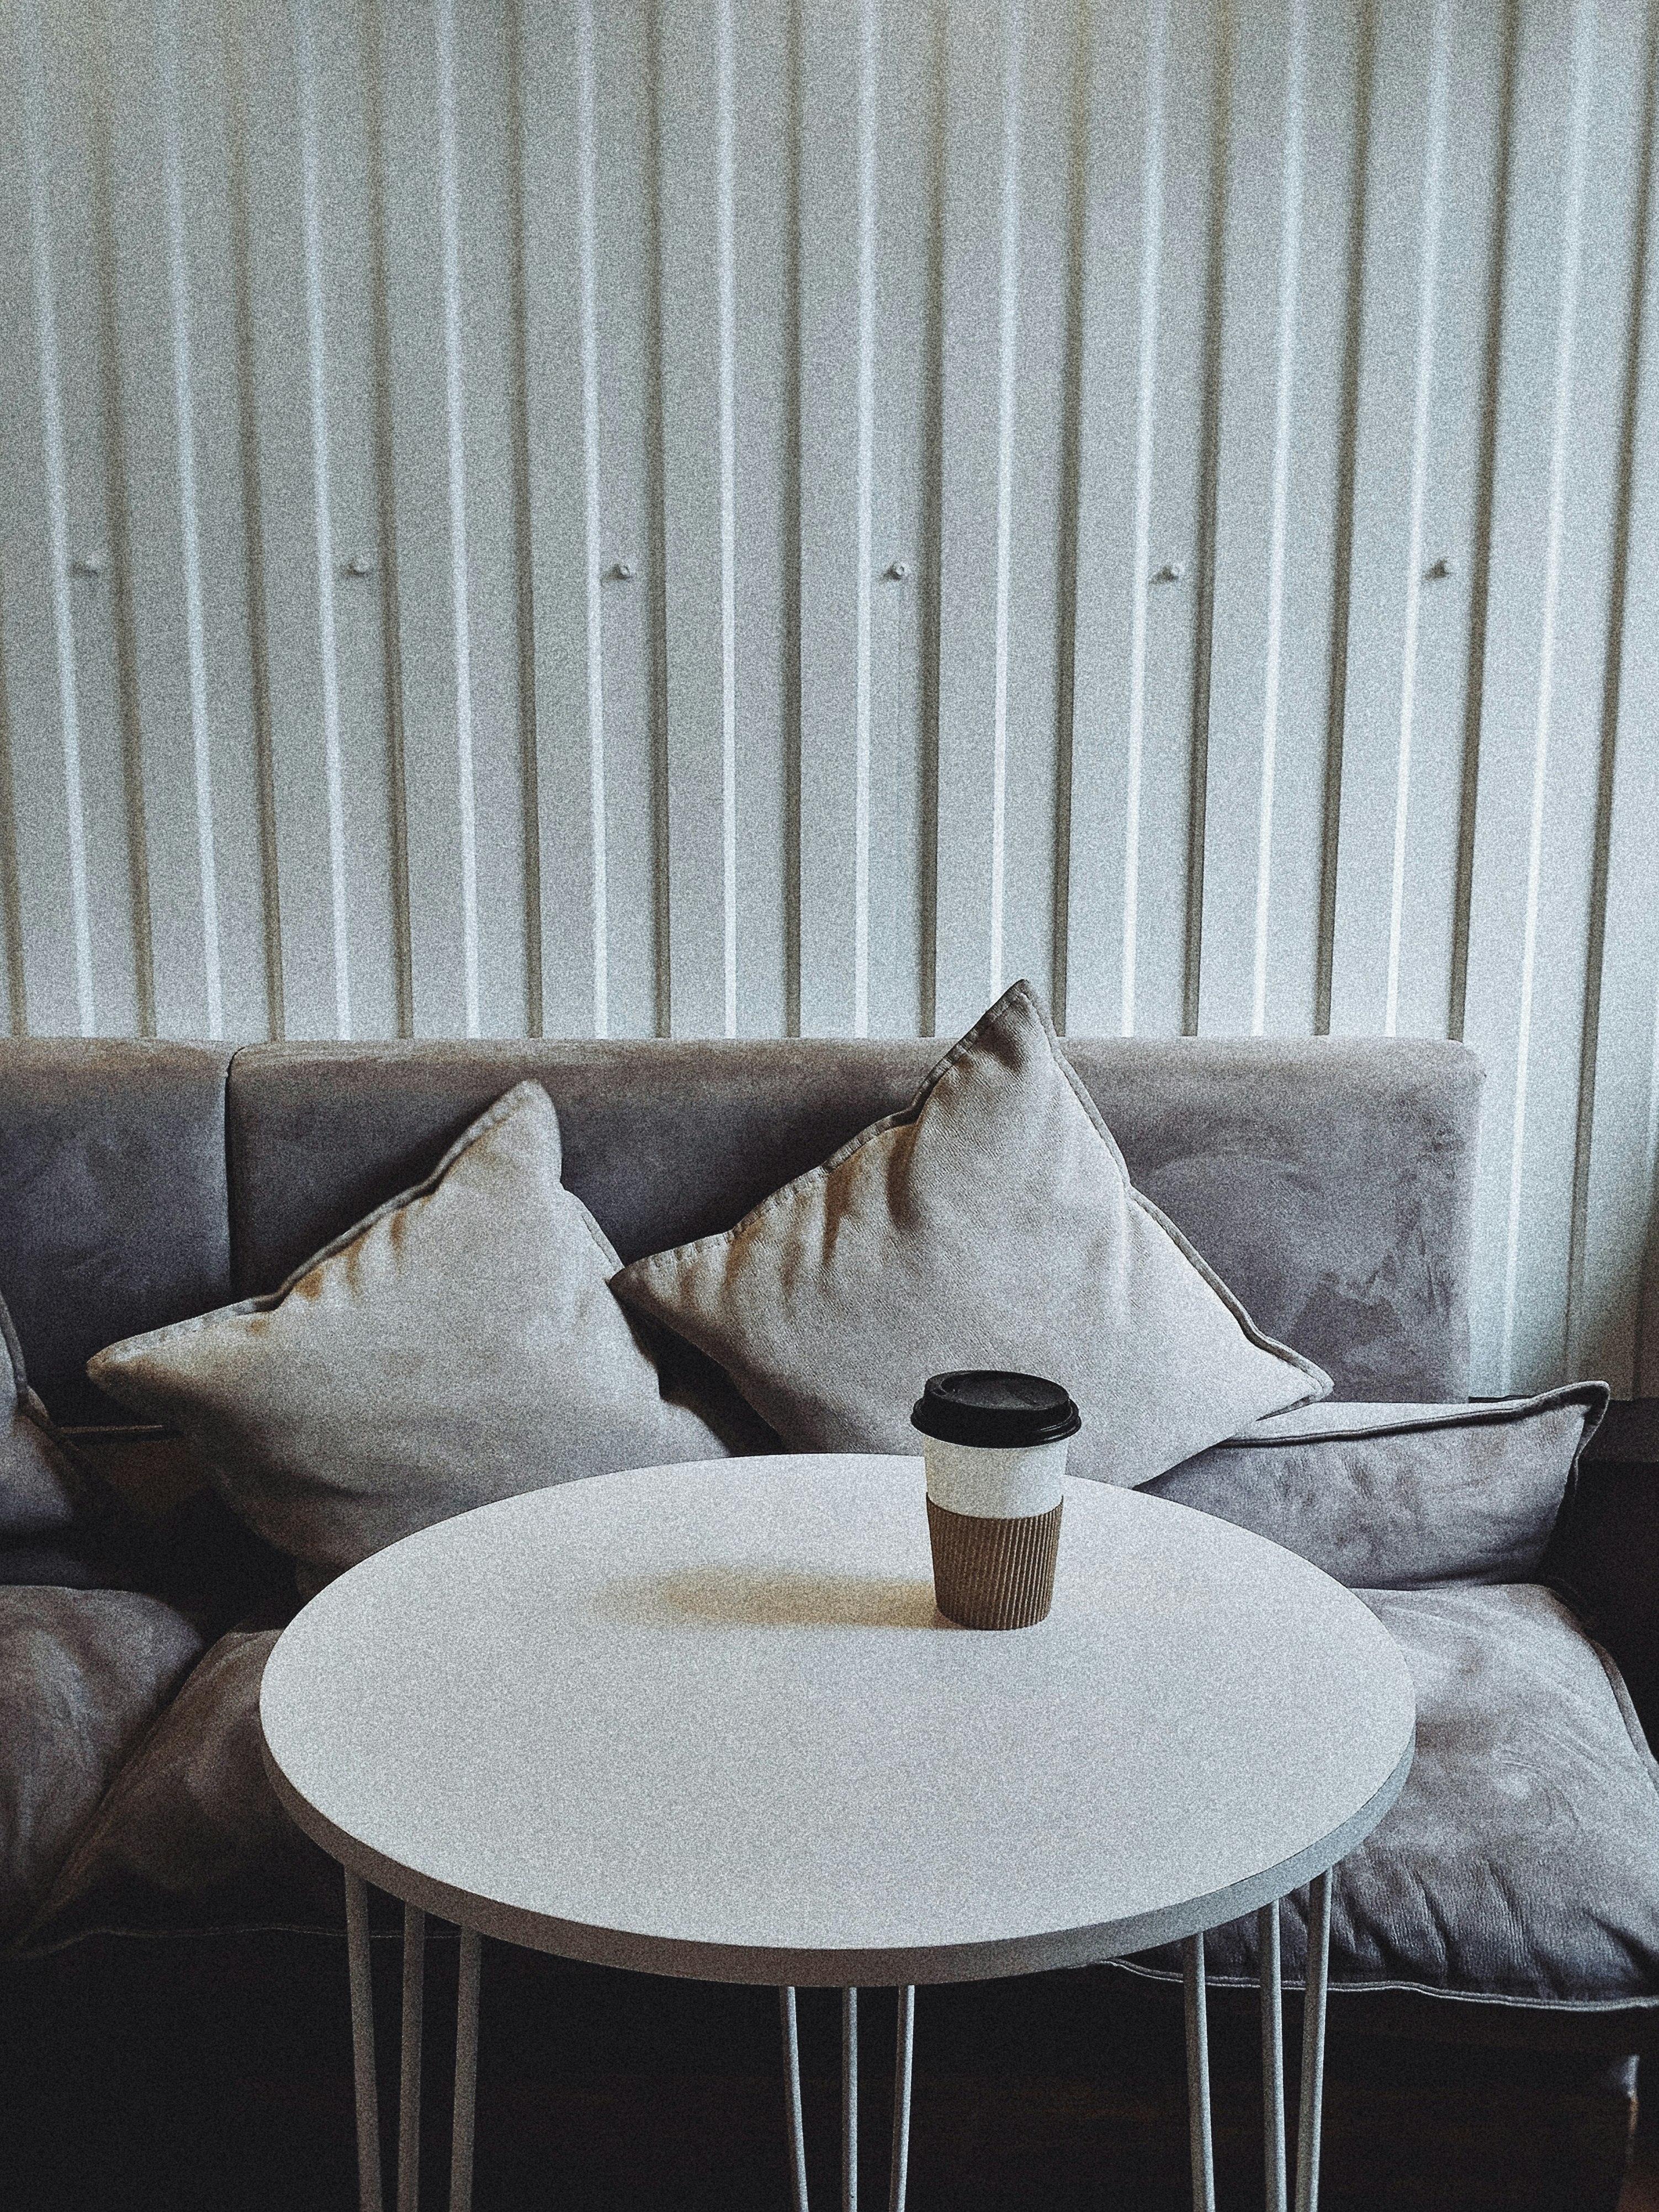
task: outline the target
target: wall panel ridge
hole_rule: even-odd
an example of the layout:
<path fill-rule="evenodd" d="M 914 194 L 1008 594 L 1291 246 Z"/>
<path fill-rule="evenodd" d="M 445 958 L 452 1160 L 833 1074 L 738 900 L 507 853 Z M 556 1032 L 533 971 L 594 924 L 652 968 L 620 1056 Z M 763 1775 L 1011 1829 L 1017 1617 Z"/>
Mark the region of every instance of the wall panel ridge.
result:
<path fill-rule="evenodd" d="M 1519 1389 L 1584 1370 L 1659 1389 L 1659 921 L 1648 856 L 1659 811 L 1659 0 L 789 0 L 0 1 L 0 1024 L 21 1036 L 953 1035 L 1018 974 L 1033 977 L 1073 1033 L 1463 1036 L 1489 1072 L 1477 1224 L 1477 1388 Z"/>
<path fill-rule="evenodd" d="M 53 263 L 47 89 L 38 8 L 28 0 L 18 12 L 21 143 L 27 178 L 28 246 L 39 396 L 40 454 L 48 532 L 45 577 L 51 592 L 50 628 L 55 658 L 62 746 L 63 806 L 69 914 L 73 948 L 76 1016 L 82 1036 L 95 1034 L 96 1019 L 88 881 L 85 806 L 68 520 L 63 397 Z M 46 994 L 36 992 L 39 1013 L 46 1013 Z"/>

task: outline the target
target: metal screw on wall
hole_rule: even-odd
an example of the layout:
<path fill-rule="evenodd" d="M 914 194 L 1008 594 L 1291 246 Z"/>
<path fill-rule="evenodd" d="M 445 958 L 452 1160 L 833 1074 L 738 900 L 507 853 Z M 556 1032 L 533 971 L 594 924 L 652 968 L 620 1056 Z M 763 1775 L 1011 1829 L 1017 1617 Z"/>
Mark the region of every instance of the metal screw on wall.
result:
<path fill-rule="evenodd" d="M 344 576 L 354 579 L 366 579 L 374 574 L 375 562 L 370 556 L 357 553 L 344 563 L 342 573 Z"/>
<path fill-rule="evenodd" d="M 636 572 L 634 563 L 626 560 L 617 560 L 606 573 L 611 580 L 623 582 L 633 581 Z"/>
<path fill-rule="evenodd" d="M 95 580 L 101 575 L 105 564 L 105 556 L 100 553 L 92 553 L 72 557 L 70 562 L 70 573 L 73 576 Z"/>
<path fill-rule="evenodd" d="M 911 574 L 910 564 L 904 559 L 892 561 L 884 572 L 885 580 L 901 582 L 906 580 Z"/>
<path fill-rule="evenodd" d="M 1152 581 L 1158 584 L 1178 584 L 1183 580 L 1187 570 L 1187 563 L 1180 559 L 1164 562 L 1155 573 Z"/>

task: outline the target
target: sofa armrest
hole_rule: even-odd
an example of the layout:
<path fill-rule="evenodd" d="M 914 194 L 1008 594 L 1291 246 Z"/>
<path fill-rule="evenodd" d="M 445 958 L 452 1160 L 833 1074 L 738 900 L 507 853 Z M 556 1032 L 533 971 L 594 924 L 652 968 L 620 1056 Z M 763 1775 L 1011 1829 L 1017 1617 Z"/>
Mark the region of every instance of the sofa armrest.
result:
<path fill-rule="evenodd" d="M 1586 1628 L 1613 1655 L 1651 1744 L 1659 1749 L 1659 1399 L 1614 1401 L 1580 1462 L 1576 1484 L 1563 1510 L 1539 1575 L 1574 1608 Z"/>

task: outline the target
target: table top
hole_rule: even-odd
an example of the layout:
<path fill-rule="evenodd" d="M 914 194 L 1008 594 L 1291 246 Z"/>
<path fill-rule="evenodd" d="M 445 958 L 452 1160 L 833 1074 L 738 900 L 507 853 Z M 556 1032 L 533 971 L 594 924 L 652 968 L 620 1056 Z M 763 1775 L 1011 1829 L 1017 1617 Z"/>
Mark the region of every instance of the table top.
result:
<path fill-rule="evenodd" d="M 1053 1612 L 1034 1629 L 976 1632 L 947 1624 L 934 1608 L 921 1459 L 782 1454 L 602 1476 L 492 1504 L 408 1537 L 334 1581 L 286 1629 L 266 1666 L 260 1705 L 272 1782 L 298 1824 L 346 1865 L 408 1902 L 523 1945 L 642 1971 L 757 1983 L 872 1985 L 949 1981 L 1081 1964 L 1186 1936 L 1256 1908 L 1331 1865 L 1375 1826 L 1402 1787 L 1413 1749 L 1414 1694 L 1398 1648 L 1360 1600 L 1290 1553 L 1216 1518 L 1136 1492 L 1067 1480 Z"/>

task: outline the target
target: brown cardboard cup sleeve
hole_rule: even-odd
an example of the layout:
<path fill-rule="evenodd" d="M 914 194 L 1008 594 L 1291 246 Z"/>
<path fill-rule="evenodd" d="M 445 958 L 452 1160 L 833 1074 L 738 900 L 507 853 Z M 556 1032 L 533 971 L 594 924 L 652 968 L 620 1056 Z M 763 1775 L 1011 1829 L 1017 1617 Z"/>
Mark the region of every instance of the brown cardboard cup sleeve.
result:
<path fill-rule="evenodd" d="M 940 1506 L 930 1496 L 927 1505 L 937 1607 L 946 1618 L 968 1628 L 1011 1630 L 1035 1626 L 1047 1618 L 1052 1603 L 1063 1500 L 1046 1512 L 1010 1518 L 958 1513 Z"/>

